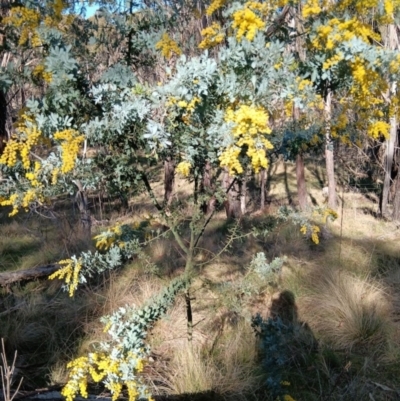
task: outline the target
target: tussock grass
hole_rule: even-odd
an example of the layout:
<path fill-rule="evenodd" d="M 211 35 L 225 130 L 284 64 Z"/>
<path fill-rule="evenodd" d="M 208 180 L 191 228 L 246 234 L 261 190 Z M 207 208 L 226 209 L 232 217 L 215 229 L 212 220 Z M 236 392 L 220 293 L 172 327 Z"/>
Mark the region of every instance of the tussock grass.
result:
<path fill-rule="evenodd" d="M 255 338 L 248 325 L 241 323 L 234 329 L 222 334 L 211 343 L 202 345 L 178 342 L 171 352 L 171 358 L 164 373 L 164 380 L 169 394 L 185 394 L 212 391 L 220 395 L 240 397 L 255 393 L 259 389 L 262 376 L 257 368 Z"/>
<path fill-rule="evenodd" d="M 365 347 L 369 351 L 376 350 L 386 344 L 391 334 L 392 320 L 392 311 L 389 297 L 383 286 L 374 280 L 360 278 L 337 270 L 329 271 L 325 269 L 314 273 L 309 276 L 309 289 L 312 294 L 303 298 L 303 311 L 307 321 L 316 332 L 335 347 L 348 350 Z"/>

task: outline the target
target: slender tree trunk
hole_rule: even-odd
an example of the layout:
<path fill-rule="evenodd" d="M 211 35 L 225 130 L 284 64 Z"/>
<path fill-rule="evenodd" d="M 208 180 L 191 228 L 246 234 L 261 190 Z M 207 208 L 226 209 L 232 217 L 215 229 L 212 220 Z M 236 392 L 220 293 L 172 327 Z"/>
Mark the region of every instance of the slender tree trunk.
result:
<path fill-rule="evenodd" d="M 202 205 L 202 209 L 204 214 L 212 213 L 215 209 L 216 203 L 216 198 L 212 194 L 213 190 L 212 175 L 212 169 L 211 164 L 208 160 L 204 167 L 203 174 L 201 182 L 200 190 L 202 194 L 206 196 L 209 195 L 210 197 L 209 199 L 204 201 Z"/>
<path fill-rule="evenodd" d="M 326 168 L 328 183 L 328 207 L 334 209 L 337 207 L 337 203 L 336 186 L 334 170 L 334 147 L 333 141 L 331 135 L 331 109 L 332 93 L 330 89 L 328 89 L 325 98 L 325 150 Z"/>
<path fill-rule="evenodd" d="M 91 239 L 91 229 L 92 223 L 87 194 L 86 190 L 83 188 L 82 184 L 79 180 L 75 180 L 74 183 L 77 186 L 78 190 L 76 194 L 75 198 L 80 214 L 80 218 L 82 226 L 85 232 L 85 236 L 88 241 L 92 240 Z"/>
<path fill-rule="evenodd" d="M 296 157 L 296 175 L 297 187 L 298 199 L 300 210 L 304 211 L 308 209 L 307 191 L 305 177 L 304 159 L 301 149 Z M 298 107 L 293 106 L 293 119 L 295 128 L 300 117 L 300 111 Z"/>
<path fill-rule="evenodd" d="M 167 157 L 164 162 L 164 206 L 168 206 L 171 204 L 174 187 L 175 179 L 175 165 L 174 161 L 171 157 Z"/>
<path fill-rule="evenodd" d="M 396 221 L 400 221 L 400 172 L 399 167 L 400 169 L 399 163 L 399 159 L 397 162 L 397 174 L 395 188 L 395 196 L 393 202 L 393 212 L 392 219 Z"/>
<path fill-rule="evenodd" d="M 3 153 L 7 139 L 6 123 L 7 117 L 7 104 L 5 94 L 0 89 L 0 155 Z"/>
<path fill-rule="evenodd" d="M 382 193 L 381 198 L 381 215 L 384 216 L 388 213 L 388 204 L 390 188 L 392 179 L 391 178 L 392 168 L 394 156 L 395 144 L 397 136 L 397 120 L 395 116 L 390 117 L 390 134 L 389 139 L 386 144 L 385 155 L 384 167 L 385 171 L 385 175 Z"/>
<path fill-rule="evenodd" d="M 380 211 L 382 216 L 387 215 L 390 189 L 392 182 L 392 171 L 393 161 L 395 154 L 395 143 L 397 139 L 397 124 L 396 113 L 395 111 L 389 121 L 390 125 L 390 133 L 389 138 L 386 142 L 384 165 L 385 176 L 380 202 Z M 399 48 L 399 39 L 397 30 L 398 30 L 397 26 L 393 24 L 390 24 L 379 27 L 385 48 L 391 50 L 395 50 Z M 397 88 L 397 82 L 391 82 L 389 86 L 388 100 L 389 104 L 396 94 Z"/>
<path fill-rule="evenodd" d="M 262 169 L 260 175 L 260 182 L 261 180 L 260 187 L 261 192 L 260 201 L 260 210 L 263 210 L 265 207 L 266 189 L 266 170 L 264 169 Z"/>
<path fill-rule="evenodd" d="M 301 210 L 304 211 L 308 209 L 307 191 L 305 178 L 305 174 L 304 161 L 302 153 L 299 153 L 296 158 L 296 172 L 297 188 L 299 205 Z"/>
<path fill-rule="evenodd" d="M 226 190 L 230 189 L 227 194 L 227 198 L 224 204 L 226 212 L 227 219 L 234 219 L 242 217 L 241 209 L 240 190 L 238 182 L 236 182 L 232 185 L 234 178 L 230 175 L 228 171 L 225 170 L 223 180 L 223 188 Z"/>

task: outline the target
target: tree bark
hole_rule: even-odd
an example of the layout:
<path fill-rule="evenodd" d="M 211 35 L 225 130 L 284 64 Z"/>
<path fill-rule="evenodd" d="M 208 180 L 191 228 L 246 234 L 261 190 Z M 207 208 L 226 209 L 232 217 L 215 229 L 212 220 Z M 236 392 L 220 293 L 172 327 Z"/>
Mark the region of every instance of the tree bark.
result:
<path fill-rule="evenodd" d="M 7 134 L 6 128 L 7 112 L 7 105 L 6 98 L 4 93 L 1 89 L 0 92 L 0 155 L 3 153 L 7 139 L 8 139 Z"/>
<path fill-rule="evenodd" d="M 175 164 L 173 159 L 169 155 L 164 161 L 164 206 L 168 206 L 171 204 L 174 187 L 175 179 Z"/>
<path fill-rule="evenodd" d="M 396 221 L 400 221 L 400 176 L 399 165 L 398 163 L 397 168 L 396 186 L 395 190 L 396 190 L 394 199 L 393 204 L 393 212 L 392 219 Z"/>
<path fill-rule="evenodd" d="M 41 266 L 34 268 L 24 270 L 20 270 L 9 272 L 0 273 L 0 286 L 8 286 L 14 283 L 22 281 L 26 281 L 34 279 L 41 277 L 48 276 L 60 269 L 60 265 L 56 264 L 51 264 L 49 265 Z"/>
<path fill-rule="evenodd" d="M 391 177 L 395 146 L 397 135 L 397 120 L 395 116 L 390 117 L 390 134 L 389 139 L 386 144 L 385 155 L 385 164 L 384 162 L 385 175 L 382 193 L 381 198 L 381 206 L 380 210 L 383 217 L 388 213 L 388 204 L 390 188 L 392 180 Z"/>
<path fill-rule="evenodd" d="M 300 210 L 304 211 L 308 209 L 307 191 L 305 178 L 305 174 L 304 161 L 302 153 L 299 153 L 296 158 L 296 175 L 297 185 L 298 199 Z"/>
<path fill-rule="evenodd" d="M 200 190 L 201 194 L 210 196 L 210 199 L 204 201 L 202 205 L 202 210 L 205 215 L 211 213 L 215 210 L 216 204 L 216 198 L 212 195 L 214 188 L 212 180 L 212 167 L 210 162 L 206 161 L 204 168 L 200 186 Z"/>
<path fill-rule="evenodd" d="M 260 187 L 261 194 L 260 199 L 260 210 L 262 211 L 265 207 L 266 189 L 266 170 L 264 169 L 262 169 L 260 175 L 260 182 L 261 180 Z"/>
<path fill-rule="evenodd" d="M 85 236 L 88 241 L 91 241 L 91 230 L 92 222 L 88 199 L 86 190 L 83 188 L 82 183 L 78 180 L 72 181 L 77 187 L 78 189 L 75 196 L 75 200 L 77 204 L 79 210 L 81 223 L 83 228 L 85 232 Z"/>
<path fill-rule="evenodd" d="M 334 170 L 334 147 L 333 141 L 331 135 L 331 109 L 332 93 L 330 89 L 327 89 L 327 92 L 325 96 L 325 110 L 324 108 L 325 116 L 325 154 L 326 168 L 328 183 L 328 207 L 334 209 L 337 207 L 337 203 L 336 186 Z"/>
<path fill-rule="evenodd" d="M 241 207 L 240 190 L 239 185 L 237 181 L 232 185 L 234 178 L 230 175 L 228 171 L 225 171 L 223 178 L 223 188 L 227 191 L 229 187 L 231 189 L 227 193 L 227 198 L 224 203 L 227 219 L 233 219 L 239 218 L 242 216 Z"/>
<path fill-rule="evenodd" d="M 393 161 L 395 154 L 395 143 L 397 139 L 397 123 L 396 112 L 393 112 L 393 116 L 389 119 L 390 127 L 390 131 L 389 138 L 386 143 L 384 166 L 384 172 L 385 174 L 383 187 L 380 202 L 380 212 L 382 216 L 387 215 L 390 189 L 392 182 L 392 171 Z M 395 50 L 399 48 L 399 39 L 397 31 L 398 29 L 396 25 L 393 24 L 390 24 L 379 27 L 385 48 L 391 50 Z M 389 91 L 387 99 L 389 104 L 396 94 L 397 88 L 397 82 L 389 82 Z"/>

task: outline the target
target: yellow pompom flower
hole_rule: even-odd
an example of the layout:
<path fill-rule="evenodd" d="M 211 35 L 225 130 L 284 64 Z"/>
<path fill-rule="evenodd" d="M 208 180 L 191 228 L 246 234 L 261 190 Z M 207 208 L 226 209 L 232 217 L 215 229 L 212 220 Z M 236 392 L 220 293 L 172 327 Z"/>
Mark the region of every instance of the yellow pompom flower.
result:
<path fill-rule="evenodd" d="M 190 173 L 191 167 L 192 167 L 190 162 L 186 161 L 183 161 L 179 163 L 176 168 L 176 172 L 184 176 L 184 177 L 188 177 Z"/>
<path fill-rule="evenodd" d="M 174 54 L 178 56 L 182 54 L 182 52 L 178 45 L 168 34 L 169 33 L 164 33 L 160 41 L 156 43 L 155 47 L 157 50 L 161 50 L 162 55 L 167 59 L 170 59 L 172 56 Z"/>
<path fill-rule="evenodd" d="M 84 136 L 79 134 L 80 133 L 73 129 L 68 129 L 61 131 L 54 134 L 54 139 L 61 141 L 62 157 L 62 161 L 61 172 L 65 174 L 73 170 L 75 166 L 77 157 L 79 152 L 80 146 L 85 140 Z"/>

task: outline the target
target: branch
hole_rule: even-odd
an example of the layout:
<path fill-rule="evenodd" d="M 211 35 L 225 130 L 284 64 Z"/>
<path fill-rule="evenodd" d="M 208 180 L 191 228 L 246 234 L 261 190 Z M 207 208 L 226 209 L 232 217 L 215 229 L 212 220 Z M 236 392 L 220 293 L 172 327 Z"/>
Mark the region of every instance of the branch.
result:
<path fill-rule="evenodd" d="M 154 205 L 157 209 L 157 210 L 162 211 L 163 209 L 162 207 L 157 200 L 153 191 L 147 178 L 147 177 L 144 172 L 141 172 L 140 175 L 143 182 L 152 200 Z"/>
<path fill-rule="evenodd" d="M 196 248 L 196 247 L 206 228 L 215 213 L 216 209 L 216 207 L 211 213 L 207 220 L 205 222 L 194 244 L 193 249 Z M 228 194 L 230 190 L 237 180 L 237 178 L 235 177 L 227 189 L 225 193 Z"/>
<path fill-rule="evenodd" d="M 8 272 L 0 273 L 0 286 L 7 286 L 16 282 L 31 280 L 40 277 L 47 276 L 51 274 L 60 269 L 60 264 L 51 264 L 49 265 L 41 266 L 34 268 L 24 270 L 20 270 Z"/>

